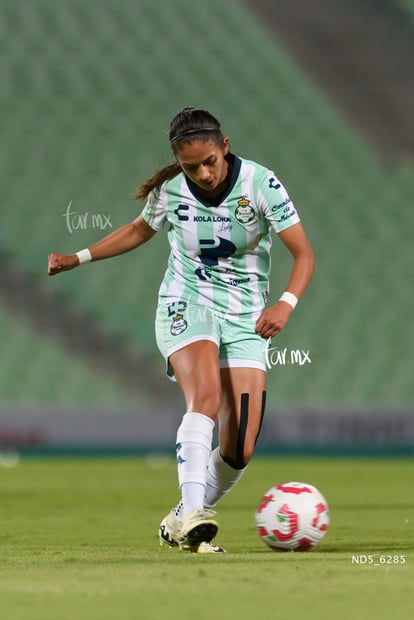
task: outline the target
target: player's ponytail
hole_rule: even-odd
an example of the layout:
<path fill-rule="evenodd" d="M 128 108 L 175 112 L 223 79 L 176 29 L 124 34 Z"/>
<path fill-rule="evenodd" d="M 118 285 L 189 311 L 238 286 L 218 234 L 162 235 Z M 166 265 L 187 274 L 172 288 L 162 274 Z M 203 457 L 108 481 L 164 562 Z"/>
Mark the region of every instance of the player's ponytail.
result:
<path fill-rule="evenodd" d="M 211 140 L 221 146 L 224 144 L 224 139 L 219 121 L 211 114 L 204 110 L 192 107 L 186 107 L 173 118 L 170 124 L 169 131 L 169 140 L 173 153 L 177 154 L 181 144 L 198 139 L 209 141 Z M 163 183 L 172 179 L 181 172 L 181 168 L 177 161 L 157 171 L 151 178 L 140 183 L 135 195 L 136 201 L 145 200 L 154 189 L 159 190 Z"/>
<path fill-rule="evenodd" d="M 172 179 L 181 172 L 181 168 L 177 161 L 158 171 L 150 178 L 140 183 L 134 197 L 137 201 L 145 200 L 154 189 L 159 190 L 163 183 Z"/>

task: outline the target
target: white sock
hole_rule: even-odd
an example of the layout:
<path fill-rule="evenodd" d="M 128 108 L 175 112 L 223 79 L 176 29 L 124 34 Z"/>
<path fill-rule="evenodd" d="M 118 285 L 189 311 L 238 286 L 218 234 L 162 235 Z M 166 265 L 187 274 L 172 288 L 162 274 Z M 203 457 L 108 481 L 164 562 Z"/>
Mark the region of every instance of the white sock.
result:
<path fill-rule="evenodd" d="M 205 489 L 205 485 L 197 483 L 184 483 L 181 488 L 182 501 L 183 509 L 184 514 L 184 506 L 186 513 L 190 512 L 196 509 L 203 508 L 204 502 Z"/>
<path fill-rule="evenodd" d="M 184 514 L 198 508 L 203 509 L 208 465 L 210 456 L 214 425 L 214 421 L 204 414 L 196 412 L 187 412 L 183 417 L 177 433 L 177 442 L 176 449 L 177 453 L 178 475 L 179 485 L 182 495 L 182 513 Z"/>
<path fill-rule="evenodd" d="M 247 467 L 238 470 L 233 468 L 227 463 L 223 459 L 220 454 L 218 446 L 211 453 L 208 467 L 204 501 L 204 507 L 209 508 L 214 507 L 234 486 L 241 478 Z"/>

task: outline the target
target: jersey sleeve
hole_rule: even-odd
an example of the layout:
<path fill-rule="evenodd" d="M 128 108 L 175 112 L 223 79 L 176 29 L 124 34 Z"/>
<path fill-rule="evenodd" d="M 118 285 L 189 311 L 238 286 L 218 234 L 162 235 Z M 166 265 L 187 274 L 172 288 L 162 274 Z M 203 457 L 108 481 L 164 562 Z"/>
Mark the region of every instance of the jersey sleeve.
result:
<path fill-rule="evenodd" d="M 272 171 L 267 170 L 260 185 L 259 194 L 259 203 L 266 219 L 275 232 L 279 233 L 300 221 L 299 216 L 284 186 Z"/>
<path fill-rule="evenodd" d="M 153 190 L 149 196 L 145 205 L 142 211 L 142 215 L 147 224 L 153 229 L 157 231 L 161 229 L 167 216 L 167 208 L 165 192 L 163 186 L 159 191 Z"/>

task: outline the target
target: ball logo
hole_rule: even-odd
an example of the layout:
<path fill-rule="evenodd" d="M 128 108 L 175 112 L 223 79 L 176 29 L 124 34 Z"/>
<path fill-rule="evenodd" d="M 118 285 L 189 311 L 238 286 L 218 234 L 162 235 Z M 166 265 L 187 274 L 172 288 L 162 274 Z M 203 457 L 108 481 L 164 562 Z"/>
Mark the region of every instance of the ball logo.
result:
<path fill-rule="evenodd" d="M 287 504 L 284 504 L 279 510 L 276 514 L 277 526 L 273 529 L 273 533 L 277 540 L 282 541 L 288 541 L 292 539 L 297 532 L 299 528 L 298 523 L 299 519 L 298 514 L 291 510 Z"/>
<path fill-rule="evenodd" d="M 235 211 L 235 216 L 238 221 L 243 224 L 247 224 L 254 220 L 255 216 L 255 210 L 250 206 L 250 202 L 247 198 L 243 198 L 238 201 L 238 205 Z"/>

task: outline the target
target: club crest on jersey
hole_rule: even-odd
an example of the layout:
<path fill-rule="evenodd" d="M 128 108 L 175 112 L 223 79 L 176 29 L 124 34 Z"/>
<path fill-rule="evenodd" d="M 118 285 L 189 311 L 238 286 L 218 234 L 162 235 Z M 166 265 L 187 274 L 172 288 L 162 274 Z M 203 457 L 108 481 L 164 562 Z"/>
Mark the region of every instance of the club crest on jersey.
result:
<path fill-rule="evenodd" d="M 250 202 L 247 198 L 243 198 L 238 201 L 238 205 L 235 211 L 235 216 L 238 221 L 243 224 L 246 224 L 252 221 L 255 217 L 255 213 L 254 208 L 250 206 Z"/>
<path fill-rule="evenodd" d="M 177 314 L 173 317 L 171 326 L 170 331 L 173 336 L 177 336 L 184 332 L 187 328 L 188 325 L 186 320 L 184 319 L 182 314 Z"/>

